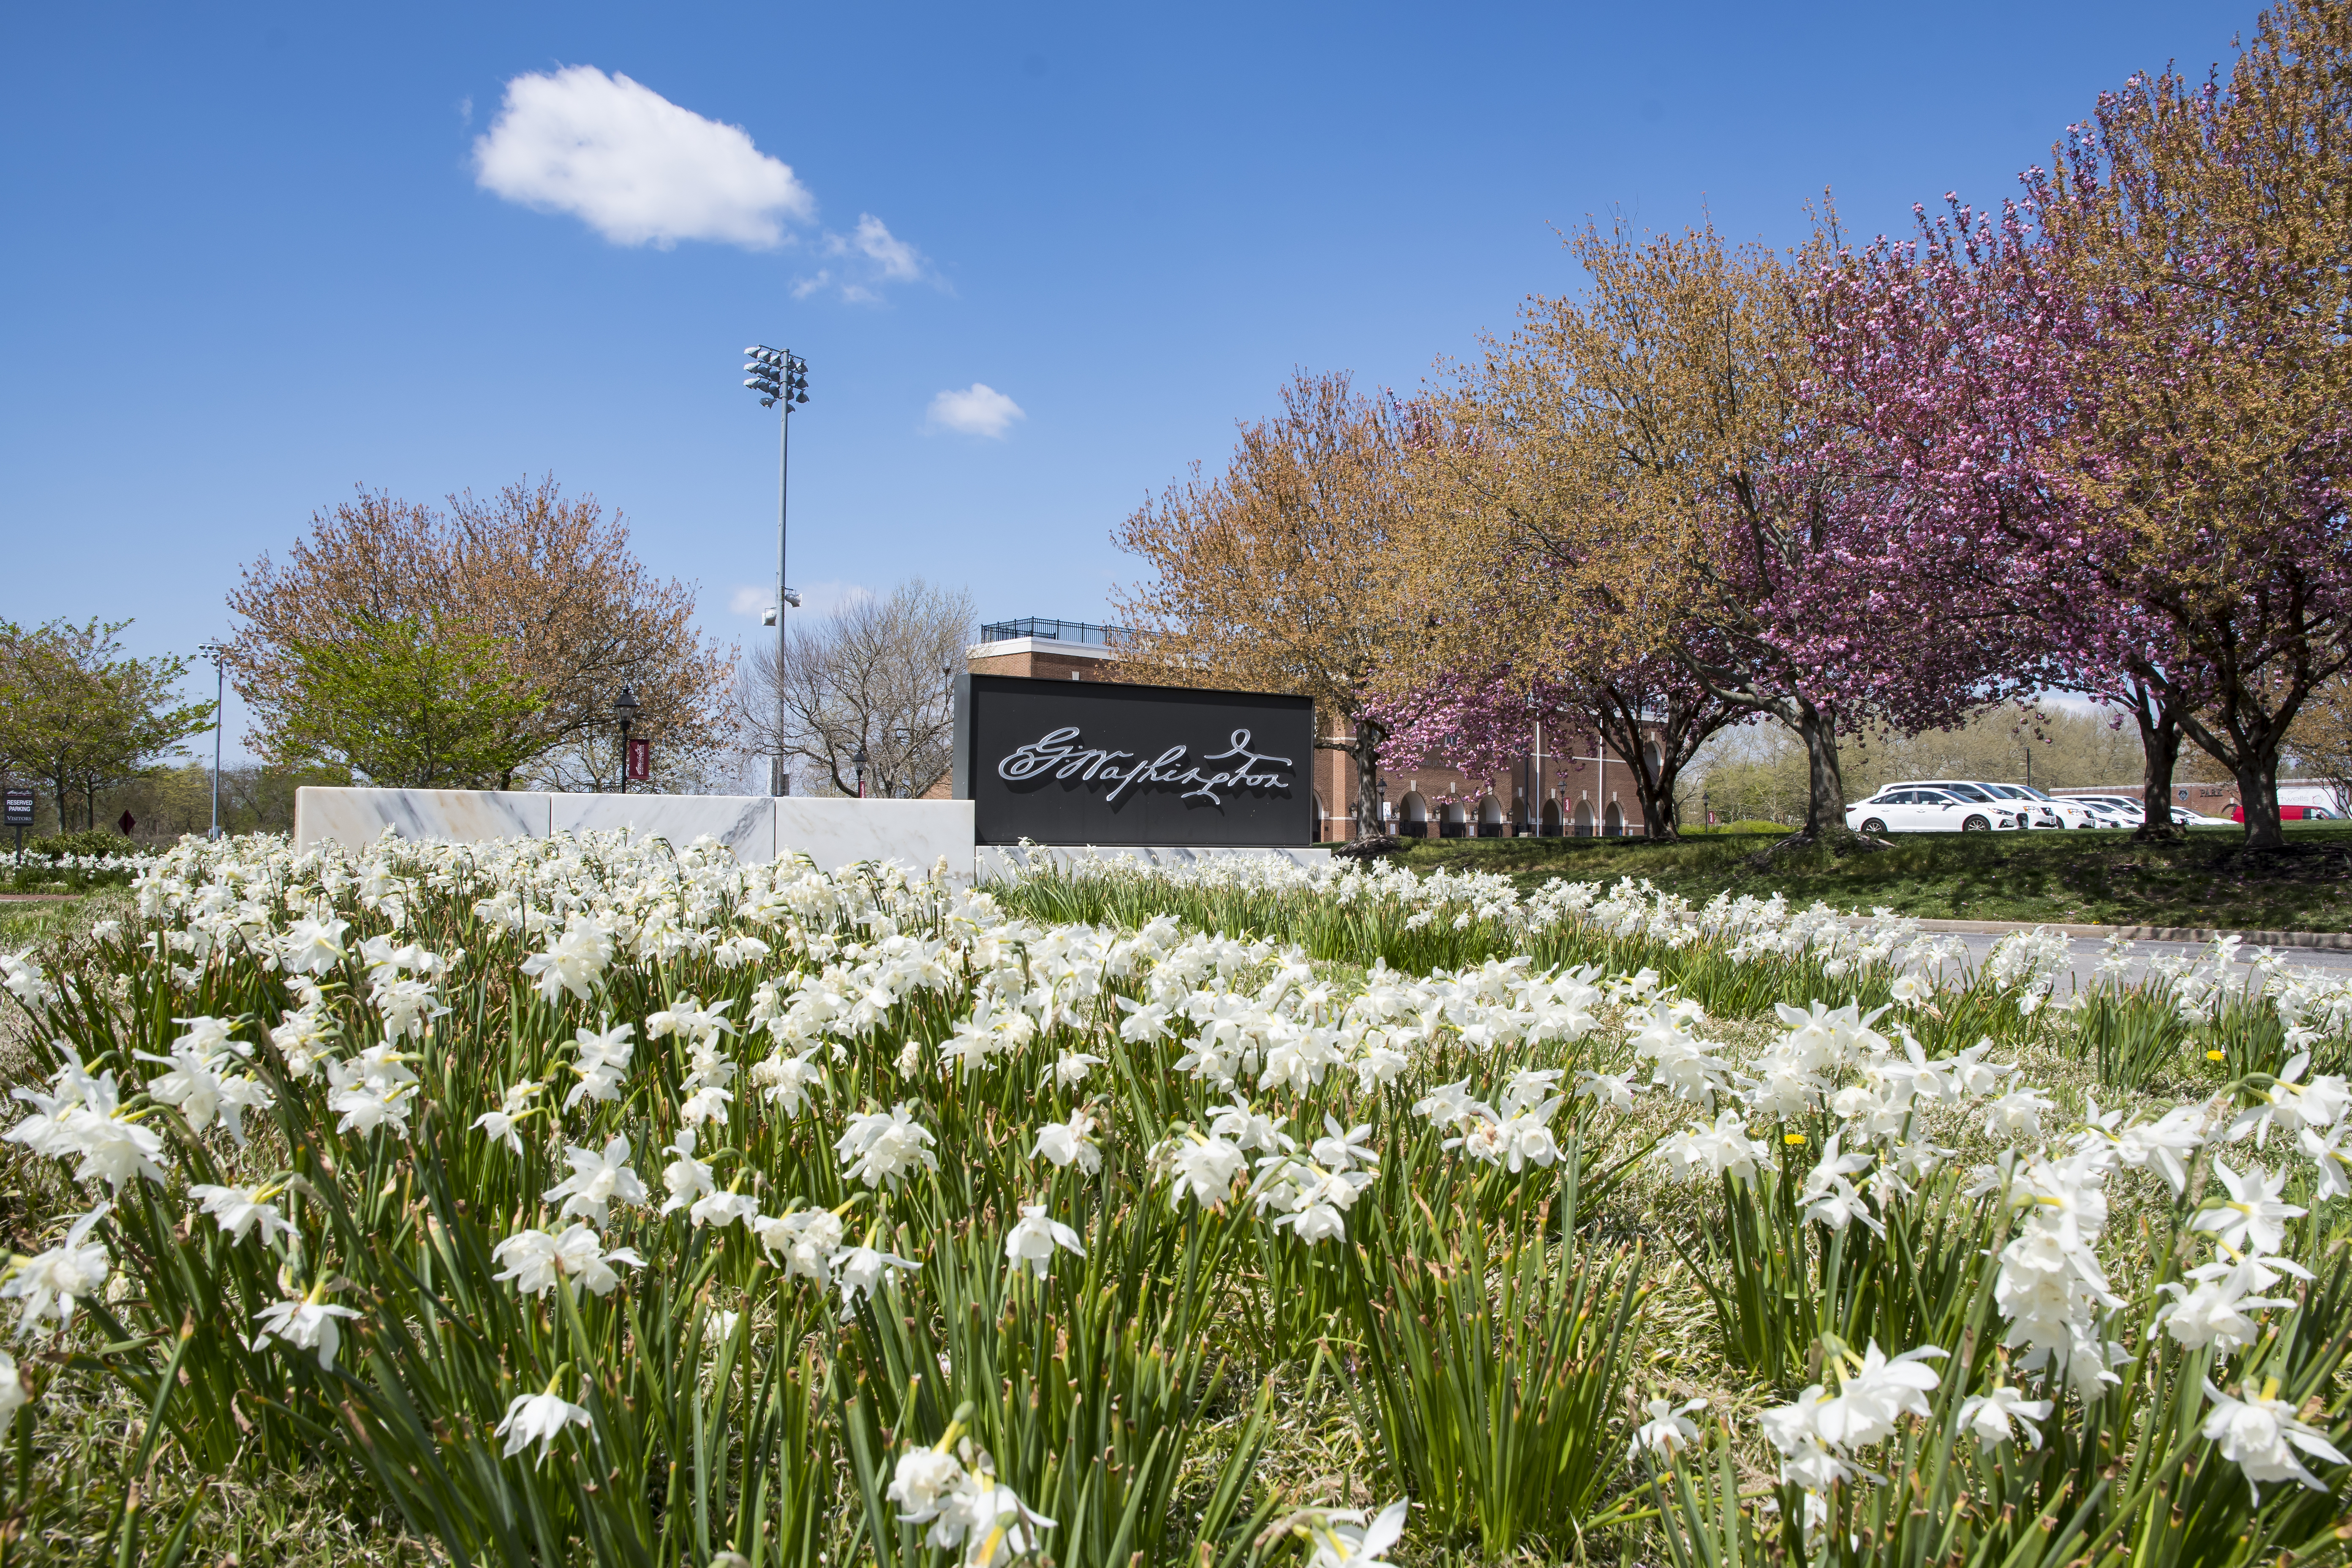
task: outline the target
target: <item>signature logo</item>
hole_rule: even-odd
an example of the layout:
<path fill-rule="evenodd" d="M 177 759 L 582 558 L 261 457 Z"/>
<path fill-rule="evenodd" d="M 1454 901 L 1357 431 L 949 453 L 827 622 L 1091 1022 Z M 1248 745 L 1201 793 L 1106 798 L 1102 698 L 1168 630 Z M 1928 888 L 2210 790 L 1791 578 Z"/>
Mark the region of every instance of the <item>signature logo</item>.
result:
<path fill-rule="evenodd" d="M 1213 765 L 1208 773 L 1184 763 L 1190 748 L 1181 743 L 1172 744 L 1147 762 L 1132 752 L 1083 746 L 1079 726 L 1064 726 L 1014 750 L 997 763 L 998 777 L 1013 784 L 1049 776 L 1056 780 L 1104 781 L 1112 784 L 1105 804 L 1115 803 L 1129 788 L 1145 784 L 1186 786 L 1181 799 L 1204 798 L 1213 804 L 1223 804 L 1219 790 L 1241 788 L 1286 789 L 1289 780 L 1280 769 L 1293 766 L 1293 759 L 1258 753 L 1250 749 L 1251 731 L 1244 727 L 1231 731 L 1228 751 L 1200 756 L 1197 763 Z"/>

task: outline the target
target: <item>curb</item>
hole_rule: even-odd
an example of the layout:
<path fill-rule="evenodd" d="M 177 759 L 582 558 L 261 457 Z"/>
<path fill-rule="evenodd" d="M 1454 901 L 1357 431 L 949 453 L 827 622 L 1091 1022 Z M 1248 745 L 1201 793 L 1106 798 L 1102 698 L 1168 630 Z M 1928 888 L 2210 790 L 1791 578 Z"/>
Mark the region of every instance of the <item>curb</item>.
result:
<path fill-rule="evenodd" d="M 1996 934 L 2039 930 L 2052 931 L 2072 937 L 2103 940 L 2118 936 L 2126 940 L 2201 943 L 2233 937 L 2253 945 L 2318 950 L 2352 951 L 2352 933 L 2148 926 L 2116 926 L 2042 922 L 1990 921 L 1923 919 L 1915 922 L 1920 931 L 1932 933 Z"/>

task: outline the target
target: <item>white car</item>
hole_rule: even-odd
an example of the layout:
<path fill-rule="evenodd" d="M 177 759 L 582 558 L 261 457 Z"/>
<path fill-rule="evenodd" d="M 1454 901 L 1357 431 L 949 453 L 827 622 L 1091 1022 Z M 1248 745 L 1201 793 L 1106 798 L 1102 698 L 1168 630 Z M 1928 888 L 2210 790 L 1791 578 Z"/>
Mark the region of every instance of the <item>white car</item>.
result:
<path fill-rule="evenodd" d="M 1880 793 L 1901 789 L 1930 789 L 1985 807 L 1992 830 L 2016 830 L 2036 826 L 2030 818 L 2029 809 L 1997 788 L 1979 782 L 1944 779 L 1895 781 Z"/>
<path fill-rule="evenodd" d="M 2053 797 L 2029 785 L 2003 786 L 2018 793 L 2026 798 L 2041 802 L 2056 815 L 2066 827 L 2084 828 L 2105 825 L 2095 820 L 2095 813 L 2090 804 L 2076 797 Z"/>
<path fill-rule="evenodd" d="M 1921 786 L 1889 786 L 1870 798 L 1848 806 L 1845 817 L 1850 830 L 1873 837 L 1908 832 L 1971 832 L 2012 826 L 2014 815 L 1990 801 L 1964 798 L 1954 792 Z"/>
<path fill-rule="evenodd" d="M 2080 802 L 2095 812 L 2101 812 L 2114 819 L 2114 826 L 2137 828 L 2144 819 L 2143 801 L 2139 797 L 2131 795 L 2101 795 L 2070 796 L 2065 798 Z"/>

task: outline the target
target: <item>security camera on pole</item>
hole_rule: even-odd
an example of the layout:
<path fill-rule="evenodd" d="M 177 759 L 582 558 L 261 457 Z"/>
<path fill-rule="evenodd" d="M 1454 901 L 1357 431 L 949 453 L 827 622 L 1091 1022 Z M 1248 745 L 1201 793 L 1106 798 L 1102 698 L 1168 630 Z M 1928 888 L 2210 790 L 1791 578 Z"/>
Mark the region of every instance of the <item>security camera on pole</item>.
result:
<path fill-rule="evenodd" d="M 784 736 L 786 725 L 785 671 L 786 640 L 783 608 L 800 606 L 800 596 L 786 584 L 786 527 L 790 416 L 795 405 L 808 403 L 806 363 L 789 352 L 756 345 L 747 348 L 744 385 L 760 395 L 762 407 L 780 406 L 779 531 L 778 535 L 777 600 L 762 622 L 776 628 L 776 748 L 772 776 L 772 795 L 783 795 L 788 789 Z"/>

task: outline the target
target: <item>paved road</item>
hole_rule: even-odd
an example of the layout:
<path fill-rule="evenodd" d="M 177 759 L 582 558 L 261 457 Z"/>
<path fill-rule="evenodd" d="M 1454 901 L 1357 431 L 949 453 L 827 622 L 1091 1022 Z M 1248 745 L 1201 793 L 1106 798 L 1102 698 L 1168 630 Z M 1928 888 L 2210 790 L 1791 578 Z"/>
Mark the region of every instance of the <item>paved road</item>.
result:
<path fill-rule="evenodd" d="M 2285 949 L 2290 968 L 2316 970 L 2337 979 L 2352 979 L 2352 949 Z M 2203 960 L 2211 950 L 2210 942 L 2195 943 L 2144 941 L 2134 943 L 2130 953 L 2135 963 L 2126 978 L 2137 978 L 2150 958 L 2189 956 Z M 2074 938 L 2068 941 L 2075 975 L 2081 984 L 2087 986 L 2095 976 L 2097 962 L 2105 952 L 2105 942 L 2099 939 Z M 1981 960 L 2000 937 L 1990 933 L 1953 933 L 1953 938 L 1966 944 L 1974 958 Z M 2257 943 L 2246 942 L 2238 949 L 2239 962 L 2233 968 L 2242 975 L 2244 960 L 2259 950 Z M 2069 990 L 2062 977 L 2055 994 L 2063 998 Z"/>

